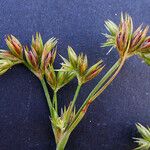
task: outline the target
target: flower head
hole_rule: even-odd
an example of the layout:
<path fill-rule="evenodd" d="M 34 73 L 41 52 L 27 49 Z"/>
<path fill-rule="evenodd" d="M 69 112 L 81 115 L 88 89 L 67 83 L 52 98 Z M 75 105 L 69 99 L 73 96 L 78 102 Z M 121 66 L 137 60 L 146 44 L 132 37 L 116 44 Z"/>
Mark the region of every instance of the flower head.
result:
<path fill-rule="evenodd" d="M 75 76 L 75 74 L 71 72 L 67 72 L 61 71 L 61 69 L 57 71 L 54 70 L 53 66 L 49 65 L 45 70 L 45 74 L 47 81 L 51 88 L 55 91 L 57 91 L 72 80 Z"/>
<path fill-rule="evenodd" d="M 68 60 L 61 56 L 64 62 L 61 64 L 62 66 L 61 70 L 64 71 L 72 72 L 75 73 L 78 79 L 79 84 L 81 84 L 85 83 L 90 80 L 97 76 L 102 70 L 104 66 L 102 64 L 102 60 L 101 60 L 94 65 L 92 67 L 88 68 L 88 61 L 87 56 L 82 53 L 77 56 L 73 49 L 69 46 L 68 49 L 68 54 L 69 60 Z"/>
<path fill-rule="evenodd" d="M 117 48 L 119 54 L 121 58 L 125 55 L 126 58 L 130 57 L 134 55 L 140 55 L 143 53 L 149 53 L 150 47 L 150 39 L 147 35 L 149 27 L 147 25 L 144 29 L 142 25 L 140 25 L 133 33 L 133 22 L 131 16 L 130 16 L 127 14 L 124 15 L 124 17 L 122 13 L 120 23 L 121 24 L 117 25 L 113 22 L 109 20 L 105 22 L 105 25 L 110 34 L 103 34 L 106 36 L 107 40 L 103 45 L 104 47 L 111 46 Z"/>
<path fill-rule="evenodd" d="M 29 49 L 26 45 L 26 47 L 24 47 L 24 52 L 26 60 L 25 60 L 29 66 L 32 70 L 38 77 L 44 75 L 45 73 L 45 69 L 46 67 L 47 69 L 48 65 L 53 65 L 56 55 L 56 48 L 57 40 L 54 38 L 49 39 L 44 45 L 42 39 L 42 38 L 40 34 L 38 33 L 37 32 L 35 37 L 36 38 L 32 37 L 32 42 L 30 51 Z"/>

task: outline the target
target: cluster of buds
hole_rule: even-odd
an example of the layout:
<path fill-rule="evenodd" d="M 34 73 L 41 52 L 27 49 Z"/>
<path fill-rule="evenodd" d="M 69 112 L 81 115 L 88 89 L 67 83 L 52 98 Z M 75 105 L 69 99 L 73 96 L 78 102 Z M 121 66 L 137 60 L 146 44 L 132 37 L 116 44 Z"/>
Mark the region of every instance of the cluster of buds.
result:
<path fill-rule="evenodd" d="M 76 113 L 76 111 L 75 106 L 71 113 L 69 120 L 68 121 L 68 116 L 70 112 L 71 106 L 70 104 L 67 109 L 65 105 L 64 108 L 65 109 L 61 109 L 61 113 L 60 117 L 57 117 L 51 118 L 52 125 L 53 123 L 55 138 L 57 144 L 59 142 L 61 137 L 63 136 L 64 132 L 66 132 L 66 129 L 70 123 L 74 120 Z"/>
<path fill-rule="evenodd" d="M 33 36 L 32 39 L 31 50 L 29 50 L 27 46 L 26 48 L 25 46 L 24 51 L 26 59 L 26 60 L 28 64 L 32 69 L 35 74 L 39 77 L 45 74 L 45 68 L 47 68 L 49 64 L 52 65 L 53 65 L 56 55 L 56 48 L 57 40 L 54 38 L 49 39 L 44 45 L 40 34 L 38 33 L 36 33 L 36 37 L 34 38 Z"/>
<path fill-rule="evenodd" d="M 75 76 L 75 74 L 69 71 L 68 72 L 62 71 L 61 70 L 61 69 L 57 71 L 54 70 L 53 66 L 49 65 L 45 70 L 45 74 L 47 81 L 51 88 L 55 91 L 57 91 L 72 80 Z"/>
<path fill-rule="evenodd" d="M 81 84 L 85 83 L 90 80 L 97 76 L 102 70 L 104 66 L 102 64 L 102 60 L 101 60 L 92 66 L 93 67 L 88 68 L 88 61 L 87 56 L 82 53 L 77 56 L 73 49 L 70 47 L 68 47 L 68 54 L 69 60 L 66 59 L 61 56 L 64 62 L 62 64 L 62 69 L 60 70 L 64 71 L 68 71 L 72 72 L 77 76 L 79 84 Z"/>
<path fill-rule="evenodd" d="M 5 40 L 7 45 L 9 49 L 9 51 L 5 50 L 1 50 L 0 53 L 0 59 L 7 61 L 7 65 L 9 62 L 9 66 L 16 65 L 14 64 L 22 63 L 26 65 L 38 78 L 40 78 L 44 75 L 45 71 L 45 68 L 49 67 L 47 66 L 49 65 L 53 65 L 56 55 L 56 48 L 57 40 L 54 38 L 49 39 L 44 45 L 43 42 L 41 35 L 38 33 L 36 33 L 35 39 L 33 35 L 32 40 L 32 42 L 30 50 L 27 46 L 22 46 L 22 45 L 17 38 L 12 35 L 7 36 Z M 1 65 L 2 67 L 4 66 L 2 65 Z M 9 69 L 8 65 L 7 66 Z M 7 69 L 3 69 L 5 70 Z M 6 71 L 2 71 L 4 72 Z"/>
<path fill-rule="evenodd" d="M 21 43 L 13 36 L 11 35 L 9 36 L 5 39 L 7 45 L 10 50 L 11 51 L 4 50 L 0 50 L 0 75 L 4 73 L 10 68 L 14 65 L 24 62 L 22 61 L 23 57 L 23 52 Z"/>
<path fill-rule="evenodd" d="M 104 47 L 109 46 L 116 47 L 118 51 L 121 58 L 126 54 L 126 58 L 136 55 L 145 56 L 144 54 L 146 53 L 146 54 L 150 52 L 150 37 L 148 36 L 147 35 L 149 27 L 147 26 L 144 28 L 143 29 L 141 24 L 133 33 L 133 25 L 132 18 L 127 14 L 126 13 L 124 17 L 122 13 L 121 15 L 121 20 L 119 25 L 118 26 L 113 22 L 109 20 L 105 22 L 105 25 L 107 29 L 110 33 L 110 35 L 106 34 L 103 35 L 105 35 L 107 39 L 106 43 L 103 44 Z"/>

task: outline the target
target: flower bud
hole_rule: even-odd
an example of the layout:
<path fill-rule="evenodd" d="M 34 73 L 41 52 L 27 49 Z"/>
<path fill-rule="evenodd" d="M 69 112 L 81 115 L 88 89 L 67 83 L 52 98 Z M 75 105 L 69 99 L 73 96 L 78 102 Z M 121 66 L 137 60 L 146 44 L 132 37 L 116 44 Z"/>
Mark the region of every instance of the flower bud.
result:
<path fill-rule="evenodd" d="M 12 35 L 8 36 L 7 37 L 5 40 L 8 47 L 14 56 L 15 55 L 17 57 L 22 58 L 23 56 L 23 51 L 22 46 L 18 39 L 16 38 Z"/>
<path fill-rule="evenodd" d="M 75 67 L 77 66 L 77 56 L 73 49 L 69 46 L 68 47 L 68 54 L 69 60 L 72 66 Z"/>
<path fill-rule="evenodd" d="M 12 61 L 5 59 L 0 59 L 0 75 L 4 74 L 7 70 L 11 68 L 14 64 Z"/>
<path fill-rule="evenodd" d="M 108 21 L 105 21 L 105 26 L 108 31 L 113 35 L 117 35 L 116 34 L 118 30 L 118 27 L 115 23 L 110 20 L 106 20 Z"/>
<path fill-rule="evenodd" d="M 48 65 L 53 65 L 54 61 L 56 57 L 56 53 L 57 51 L 58 50 L 54 49 L 53 50 L 47 53 L 46 51 L 45 59 L 43 56 L 43 59 L 42 59 L 40 67 L 42 71 L 43 70 L 44 71 L 47 66 L 48 68 Z M 45 53 L 45 51 L 42 52 Z M 44 57 L 44 54 L 43 55 Z"/>
<path fill-rule="evenodd" d="M 130 52 L 132 52 L 137 51 L 135 52 L 141 51 L 142 46 L 144 43 L 143 42 L 145 41 L 146 37 L 149 27 L 147 25 L 143 31 L 142 28 L 139 32 L 138 31 L 136 35 L 136 33 L 132 34 L 134 35 L 132 39 L 131 40 Z"/>
<path fill-rule="evenodd" d="M 7 59 L 11 61 L 15 61 L 13 62 L 18 61 L 22 62 L 22 61 L 13 55 L 10 51 L 6 50 L 0 50 L 0 59 Z"/>
<path fill-rule="evenodd" d="M 118 51 L 120 55 L 120 57 L 123 57 L 130 44 L 131 37 L 133 28 L 132 18 L 128 15 L 126 14 L 124 19 L 122 14 L 121 18 L 121 22 L 119 26 L 119 29 L 116 35 L 116 46 Z"/>
<path fill-rule="evenodd" d="M 78 57 L 78 70 L 80 75 L 84 75 L 84 74 L 88 67 L 88 62 L 86 54 L 85 57 L 82 52 Z"/>
<path fill-rule="evenodd" d="M 44 48 L 42 38 L 40 34 L 40 33 L 37 32 L 35 37 L 35 39 L 33 35 L 32 38 L 32 45 L 31 45 L 35 50 L 37 52 L 38 56 L 41 56 L 43 51 L 43 46 Z"/>
<path fill-rule="evenodd" d="M 44 45 L 44 49 L 48 52 L 50 51 L 56 46 L 57 42 L 56 38 L 52 38 L 48 40 Z"/>
<path fill-rule="evenodd" d="M 140 53 L 139 56 L 143 59 L 146 64 L 150 66 L 150 52 L 148 53 Z"/>
<path fill-rule="evenodd" d="M 75 76 L 75 74 L 71 72 L 58 71 L 57 78 L 57 88 L 59 89 L 71 81 Z"/>
<path fill-rule="evenodd" d="M 25 49 L 24 47 L 25 56 L 28 63 L 32 68 L 33 70 L 37 70 L 38 68 L 38 56 L 35 50 L 34 49 L 33 47 L 32 50 L 28 50 L 27 46 Z"/>
<path fill-rule="evenodd" d="M 54 70 L 53 66 L 49 66 L 48 68 L 45 68 L 45 75 L 48 83 L 53 90 L 56 90 L 57 86 L 57 79 L 56 74 Z"/>
<path fill-rule="evenodd" d="M 104 66 L 102 64 L 103 61 L 101 60 L 87 70 L 87 74 L 86 72 L 84 79 L 85 77 L 84 82 L 86 82 L 92 80 L 94 78 L 103 70 Z"/>
<path fill-rule="evenodd" d="M 46 69 L 44 68 L 47 67 L 49 63 L 52 65 L 55 59 L 56 55 L 56 48 L 55 47 L 57 43 L 57 40 L 54 38 L 52 38 L 48 40 L 44 46 L 44 49 L 42 53 L 41 61 L 41 65 L 40 66 L 41 70 L 42 70 Z"/>

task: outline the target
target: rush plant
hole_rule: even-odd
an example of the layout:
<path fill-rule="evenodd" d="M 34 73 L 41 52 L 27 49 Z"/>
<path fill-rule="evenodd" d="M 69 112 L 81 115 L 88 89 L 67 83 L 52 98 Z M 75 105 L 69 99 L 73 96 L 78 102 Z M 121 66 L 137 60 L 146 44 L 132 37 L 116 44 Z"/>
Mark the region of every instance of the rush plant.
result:
<path fill-rule="evenodd" d="M 8 69 L 17 64 L 24 64 L 40 81 L 43 88 L 49 109 L 51 122 L 55 138 L 57 150 L 64 150 L 70 135 L 72 132 L 83 118 L 87 111 L 89 106 L 93 103 L 98 96 L 108 87 L 115 78 L 123 66 L 127 59 L 135 55 L 139 56 L 141 58 L 150 66 L 150 38 L 147 34 L 148 30 L 148 26 L 144 27 L 141 25 L 135 30 L 133 30 L 133 25 L 132 18 L 127 14 L 121 14 L 121 19 L 119 25 L 117 25 L 113 22 L 108 19 L 105 23 L 106 28 L 110 34 L 104 34 L 107 39 L 107 41 L 103 44 L 103 48 L 109 46 L 117 49 L 119 56 L 118 60 L 116 62 L 99 81 L 88 95 L 78 110 L 75 107 L 77 99 L 83 99 L 77 96 L 82 88 L 82 86 L 100 74 L 104 67 L 103 61 L 101 59 L 92 66 L 90 68 L 88 64 L 88 56 L 82 53 L 78 54 L 68 45 L 68 60 L 62 56 L 60 56 L 63 61 L 61 64 L 61 68 L 57 69 L 55 68 L 54 64 L 57 53 L 57 39 L 53 38 L 50 39 L 44 44 L 41 36 L 38 32 L 35 37 L 32 37 L 31 47 L 24 46 L 20 43 L 18 39 L 12 35 L 7 36 L 6 41 L 9 50 L 0 50 L 0 73 L 1 75 L 7 71 Z M 77 78 L 77 85 L 75 93 L 73 98 L 70 102 L 69 106 L 65 106 L 58 110 L 58 102 L 57 95 L 58 91 L 75 78 Z M 49 85 L 53 91 L 53 96 L 51 98 L 48 90 L 47 85 Z"/>

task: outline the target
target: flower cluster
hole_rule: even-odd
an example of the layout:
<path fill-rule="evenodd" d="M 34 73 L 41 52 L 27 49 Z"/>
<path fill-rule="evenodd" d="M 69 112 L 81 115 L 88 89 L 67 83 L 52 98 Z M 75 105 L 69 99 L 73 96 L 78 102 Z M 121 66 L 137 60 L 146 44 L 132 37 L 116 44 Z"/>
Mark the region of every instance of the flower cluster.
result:
<path fill-rule="evenodd" d="M 123 15 L 122 13 L 121 16 L 121 20 L 119 25 L 117 25 L 113 22 L 109 20 L 105 22 L 105 26 L 107 30 L 108 30 L 110 34 L 104 34 L 107 39 L 107 40 L 103 45 L 104 47 L 111 46 L 117 48 L 119 54 L 121 58 L 126 57 L 126 58 L 130 57 L 134 55 L 138 55 L 142 57 L 145 61 L 146 63 L 150 64 L 150 55 L 149 57 L 150 51 L 150 37 L 148 36 L 147 35 L 149 27 L 147 25 L 144 29 L 142 25 L 140 25 L 134 32 L 133 29 L 133 22 L 131 16 L 130 16 L 127 14 Z"/>
<path fill-rule="evenodd" d="M 76 107 L 76 103 L 79 93 L 81 89 L 82 85 L 99 75 L 104 67 L 103 62 L 104 61 L 100 60 L 92 66 L 90 68 L 88 64 L 88 58 L 86 54 L 80 53 L 78 56 L 75 52 L 69 45 L 68 48 L 68 60 L 60 55 L 63 61 L 59 70 L 54 67 L 54 63 L 57 53 L 57 38 L 51 38 L 44 44 L 40 34 L 36 32 L 36 36 L 32 38 L 31 46 L 30 47 L 22 45 L 19 40 L 12 35 L 7 36 L 5 40 L 9 50 L 0 50 L 0 75 L 6 72 L 10 68 L 15 65 L 21 63 L 25 65 L 29 70 L 37 76 L 40 81 L 43 88 L 49 109 L 50 113 L 50 118 L 57 146 L 56 150 L 63 150 L 65 147 L 71 133 L 82 119 L 84 116 L 88 108 L 95 99 L 110 85 L 117 75 L 123 66 L 126 59 L 134 55 L 137 55 L 144 59 L 145 62 L 150 65 L 150 37 L 147 35 L 149 27 L 148 26 L 144 27 L 141 24 L 134 32 L 132 18 L 127 14 L 123 15 L 122 13 L 120 23 L 121 24 L 117 25 L 113 22 L 109 20 L 105 22 L 105 26 L 110 34 L 104 34 L 108 40 L 102 45 L 105 47 L 110 46 L 116 48 L 118 52 L 120 57 L 112 67 L 108 71 L 91 91 L 81 106 L 77 111 Z M 68 107 L 64 106 L 62 110 L 60 115 L 58 109 L 58 105 L 57 94 L 58 90 L 70 82 L 73 78 L 77 78 L 78 84 L 74 95 L 70 102 Z M 137 127 L 143 138 L 137 139 L 136 140 L 140 147 L 136 149 L 144 148 L 148 150 L 150 146 L 149 143 L 150 131 L 139 124 Z M 53 96 L 52 98 L 46 85 L 49 85 L 53 91 Z M 46 80 L 48 84 L 46 84 L 45 80 Z"/>
<path fill-rule="evenodd" d="M 2 74 L 8 70 L 11 67 L 16 64 L 22 63 L 26 65 L 38 78 L 42 78 L 45 72 L 45 68 L 50 64 L 53 64 L 56 54 L 56 48 L 57 40 L 54 38 L 49 39 L 44 45 L 40 34 L 38 33 L 36 33 L 36 38 L 32 37 L 32 41 L 31 48 L 26 47 L 28 46 L 23 46 L 19 41 L 17 38 L 12 35 L 7 36 L 7 37 L 5 40 L 7 45 L 9 49 L 9 51 L 7 50 L 1 50 L 0 53 L 1 64 L 4 64 L 2 65 L 1 66 L 0 73 Z"/>
<path fill-rule="evenodd" d="M 78 79 L 78 83 L 81 84 L 86 83 L 86 82 L 91 80 L 95 77 L 101 72 L 104 67 L 104 65 L 102 65 L 103 61 L 101 60 L 99 61 L 95 64 L 89 68 L 88 67 L 88 61 L 87 56 L 82 53 L 77 56 L 73 49 L 69 46 L 68 49 L 68 54 L 69 60 L 68 60 L 61 56 L 64 62 L 63 61 L 61 70 L 64 71 L 70 71 L 74 73 L 74 75 L 75 73 Z"/>
<path fill-rule="evenodd" d="M 67 71 L 69 72 L 67 72 L 61 71 L 61 69 L 58 71 L 57 72 L 55 71 L 53 66 L 49 65 L 46 69 L 45 71 L 45 75 L 48 83 L 54 91 L 57 91 L 69 82 L 75 77 L 75 74 L 72 72 Z"/>
<path fill-rule="evenodd" d="M 0 54 L 1 64 L 1 74 L 8 70 L 10 67 L 18 63 L 22 63 L 26 65 L 38 78 L 43 78 L 41 77 L 45 75 L 48 83 L 51 87 L 52 89 L 57 91 L 58 90 L 73 79 L 76 75 L 79 81 L 79 82 L 84 83 L 92 79 L 98 75 L 101 71 L 103 68 L 102 63 L 102 59 L 90 68 L 88 70 L 88 63 L 87 56 L 82 54 L 82 53 L 77 56 L 74 51 L 71 47 L 68 47 L 68 52 L 69 60 L 66 59 L 61 56 L 63 58 L 64 62 L 63 64 L 62 62 L 62 67 L 56 71 L 55 70 L 53 66 L 54 61 L 56 56 L 56 48 L 57 40 L 54 38 L 49 39 L 44 45 L 43 42 L 41 35 L 37 32 L 35 38 L 33 35 L 32 40 L 31 46 L 30 48 L 27 46 L 23 46 L 19 41 L 19 40 L 12 35 L 7 36 L 6 41 L 6 43 L 10 51 L 5 50 L 1 50 Z"/>

